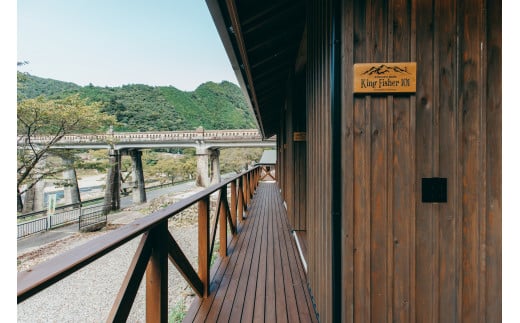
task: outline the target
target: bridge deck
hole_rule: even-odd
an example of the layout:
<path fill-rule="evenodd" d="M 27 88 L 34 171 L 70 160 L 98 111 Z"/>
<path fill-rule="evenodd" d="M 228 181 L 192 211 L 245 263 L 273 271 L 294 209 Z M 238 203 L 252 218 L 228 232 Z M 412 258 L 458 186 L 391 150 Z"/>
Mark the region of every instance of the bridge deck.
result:
<path fill-rule="evenodd" d="M 248 217 L 239 228 L 239 233 L 230 244 L 228 250 L 229 256 L 214 265 L 212 275 L 213 279 L 210 288 L 210 297 L 204 299 L 196 298 L 183 322 L 249 322 L 253 321 L 276 322 L 317 322 L 306 282 L 306 275 L 302 266 L 294 239 L 289 230 L 286 213 L 276 183 L 260 183 L 250 208 Z"/>

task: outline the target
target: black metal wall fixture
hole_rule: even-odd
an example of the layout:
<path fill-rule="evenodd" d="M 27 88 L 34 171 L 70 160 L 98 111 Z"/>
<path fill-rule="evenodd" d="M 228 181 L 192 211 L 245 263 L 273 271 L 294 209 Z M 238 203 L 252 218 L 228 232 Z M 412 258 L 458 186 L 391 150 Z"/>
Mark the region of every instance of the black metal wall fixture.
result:
<path fill-rule="evenodd" d="M 447 203 L 447 178 L 431 177 L 433 178 L 422 178 L 422 199 L 421 199 L 423 203 Z"/>

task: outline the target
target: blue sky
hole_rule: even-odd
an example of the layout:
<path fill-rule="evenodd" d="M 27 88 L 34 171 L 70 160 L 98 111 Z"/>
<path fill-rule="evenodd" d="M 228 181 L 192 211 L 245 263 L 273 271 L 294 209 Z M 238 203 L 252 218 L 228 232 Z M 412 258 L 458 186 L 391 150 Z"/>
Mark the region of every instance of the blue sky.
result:
<path fill-rule="evenodd" d="M 80 85 L 117 86 L 133 83 L 153 85 L 172 85 L 183 90 L 193 90 L 202 82 L 227 80 L 237 84 L 235 76 L 204 0 L 160 0 L 156 1 L 88 0 L 48 0 L 44 1 L 32 0 L 19 0 L 17 4 L 17 61 L 29 61 L 29 64 L 19 70 L 38 76 L 76 83 Z"/>

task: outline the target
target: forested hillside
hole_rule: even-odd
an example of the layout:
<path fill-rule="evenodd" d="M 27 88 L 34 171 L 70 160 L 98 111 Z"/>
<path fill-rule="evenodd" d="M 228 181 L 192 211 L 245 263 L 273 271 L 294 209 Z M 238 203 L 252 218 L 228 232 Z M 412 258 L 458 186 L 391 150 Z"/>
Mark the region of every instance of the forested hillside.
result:
<path fill-rule="evenodd" d="M 76 93 L 90 101 L 103 102 L 103 111 L 116 116 L 120 124 L 113 129 L 117 131 L 155 131 L 178 130 L 192 130 L 199 126 L 209 129 L 239 129 L 256 127 L 253 117 L 246 104 L 240 88 L 234 84 L 226 81 L 219 83 L 209 82 L 202 84 L 193 92 L 185 92 L 171 86 L 165 87 L 156 87 L 144 85 L 125 85 L 121 87 L 99 87 L 91 85 L 81 86 L 71 83 L 37 77 L 30 75 L 25 75 L 23 82 L 19 85 L 18 94 L 19 98 L 31 98 L 41 95 L 51 98 L 60 98 Z"/>

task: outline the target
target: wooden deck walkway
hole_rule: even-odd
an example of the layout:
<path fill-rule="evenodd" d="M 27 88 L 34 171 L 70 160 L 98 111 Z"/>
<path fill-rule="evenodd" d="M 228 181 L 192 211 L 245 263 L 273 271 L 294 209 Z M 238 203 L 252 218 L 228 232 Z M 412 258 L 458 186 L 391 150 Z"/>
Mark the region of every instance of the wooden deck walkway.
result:
<path fill-rule="evenodd" d="M 193 303 L 183 322 L 317 322 L 307 286 L 305 274 L 299 257 L 298 251 L 288 225 L 286 212 L 277 185 L 273 183 L 260 183 L 250 206 L 247 218 L 239 228 L 238 234 L 229 245 L 228 250 L 229 256 L 213 265 L 212 272 L 212 280 L 209 297 L 205 299 L 197 298 Z"/>

